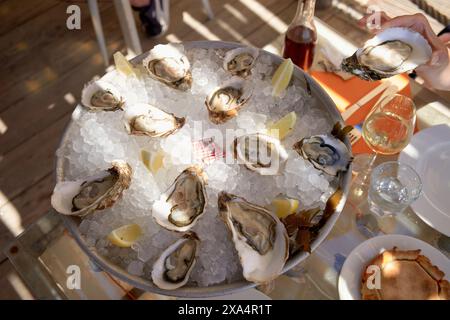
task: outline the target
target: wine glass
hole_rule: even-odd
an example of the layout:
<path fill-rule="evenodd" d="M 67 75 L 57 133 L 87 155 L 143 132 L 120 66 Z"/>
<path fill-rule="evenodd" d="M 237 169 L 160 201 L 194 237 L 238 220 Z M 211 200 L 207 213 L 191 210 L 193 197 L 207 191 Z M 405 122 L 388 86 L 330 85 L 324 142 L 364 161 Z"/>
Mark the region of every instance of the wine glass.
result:
<path fill-rule="evenodd" d="M 353 183 L 363 186 L 367 185 L 369 177 L 378 154 L 391 155 L 398 153 L 407 146 L 413 134 L 415 125 L 416 115 L 416 110 L 414 102 L 408 97 L 400 94 L 393 94 L 385 97 L 377 104 L 374 106 L 365 119 L 362 128 L 362 136 L 367 144 L 375 153 L 369 158 L 368 165 L 358 175 L 358 179 Z"/>
<path fill-rule="evenodd" d="M 349 198 L 354 206 L 359 210 L 356 214 L 358 219 L 357 224 L 364 229 L 365 234 L 373 235 L 375 231 L 379 230 L 377 220 L 372 214 L 363 214 L 362 206 L 367 204 L 367 200 L 370 175 L 378 154 L 391 155 L 398 153 L 407 146 L 413 134 L 416 120 L 416 110 L 414 102 L 408 97 L 400 94 L 393 94 L 385 97 L 378 103 L 374 106 L 365 119 L 362 129 L 362 136 L 366 143 L 374 152 L 366 162 L 367 165 L 359 172 L 353 182 Z M 367 155 L 360 155 L 361 159 L 367 159 Z"/>

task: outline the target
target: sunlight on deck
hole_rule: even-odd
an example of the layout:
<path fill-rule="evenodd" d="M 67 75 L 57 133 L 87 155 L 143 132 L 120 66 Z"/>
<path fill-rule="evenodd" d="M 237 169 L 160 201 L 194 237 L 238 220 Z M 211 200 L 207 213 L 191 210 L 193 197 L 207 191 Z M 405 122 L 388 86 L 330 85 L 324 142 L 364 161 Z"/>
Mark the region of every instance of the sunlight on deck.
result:
<path fill-rule="evenodd" d="M 234 40 L 239 41 L 243 44 L 251 46 L 252 44 L 247 40 L 242 38 L 244 37 L 240 34 L 240 33 L 227 23 L 224 21 L 220 19 L 217 19 L 217 24 L 223 29 L 229 33 L 234 39 Z"/>
<path fill-rule="evenodd" d="M 238 0 L 251 11 L 258 16 L 276 31 L 281 34 L 285 32 L 287 28 L 287 24 L 282 21 L 282 20 L 269 10 L 265 7 L 255 0 Z"/>
<path fill-rule="evenodd" d="M 281 49 L 280 47 L 273 44 L 266 44 L 262 49 L 271 53 L 278 55 L 280 55 L 281 51 Z"/>
<path fill-rule="evenodd" d="M 64 95 L 64 99 L 67 103 L 71 105 L 75 105 L 76 103 L 76 99 L 72 93 L 69 92 Z"/>
<path fill-rule="evenodd" d="M 232 6 L 230 4 L 226 3 L 223 7 L 229 12 L 237 19 L 243 23 L 248 23 L 248 19 L 240 12 Z"/>
<path fill-rule="evenodd" d="M 340 10 L 347 15 L 348 15 L 356 21 L 361 19 L 364 15 L 359 12 L 359 11 L 354 9 L 353 7 L 348 4 L 344 3 L 343 2 L 334 0 L 333 3 L 333 7 L 335 7 Z M 378 7 L 377 6 L 376 3 L 374 9 Z M 370 5 L 368 2 L 366 5 Z"/>
<path fill-rule="evenodd" d="M 0 190 L 0 220 L 13 236 L 17 236 L 24 231 L 22 224 L 22 220 L 20 214 L 16 208 Z"/>
<path fill-rule="evenodd" d="M 172 34 L 168 34 L 166 37 L 167 41 L 175 43 L 177 43 L 181 42 L 181 38 L 180 40 L 175 34 L 171 33 Z"/>
<path fill-rule="evenodd" d="M 4 121 L 0 118 L 0 135 L 5 134 L 8 129 L 8 127 Z"/>
<path fill-rule="evenodd" d="M 205 39 L 210 40 L 220 40 L 220 38 L 209 30 L 209 28 L 207 27 L 199 21 L 197 20 L 188 13 L 187 12 L 183 12 L 183 22 L 184 22 L 190 27 L 204 37 Z"/>
<path fill-rule="evenodd" d="M 23 300 L 32 300 L 34 299 L 31 293 L 23 281 L 17 274 L 13 273 L 9 273 L 7 276 L 8 281 L 11 285 L 19 297 Z"/>

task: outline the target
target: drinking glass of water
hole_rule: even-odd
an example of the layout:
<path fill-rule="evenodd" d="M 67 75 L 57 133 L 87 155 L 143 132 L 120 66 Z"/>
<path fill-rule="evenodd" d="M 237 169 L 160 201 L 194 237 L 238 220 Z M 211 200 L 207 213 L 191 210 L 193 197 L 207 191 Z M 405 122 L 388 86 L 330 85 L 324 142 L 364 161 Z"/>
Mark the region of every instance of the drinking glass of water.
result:
<path fill-rule="evenodd" d="M 422 183 L 420 178 L 413 168 L 405 164 L 395 161 L 390 161 L 382 164 L 373 169 L 371 175 L 369 191 L 369 205 L 372 212 L 380 216 L 387 214 L 396 214 L 400 213 L 420 196 L 422 188 Z"/>

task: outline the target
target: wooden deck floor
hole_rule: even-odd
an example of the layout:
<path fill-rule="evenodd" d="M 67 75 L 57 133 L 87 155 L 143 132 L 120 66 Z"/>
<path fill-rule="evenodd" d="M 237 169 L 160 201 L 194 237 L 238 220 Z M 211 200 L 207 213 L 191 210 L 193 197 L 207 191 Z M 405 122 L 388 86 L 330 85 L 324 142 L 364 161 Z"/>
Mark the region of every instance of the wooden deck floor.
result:
<path fill-rule="evenodd" d="M 66 27 L 66 9 L 70 2 L 53 0 L 27 1 L 3 0 L 0 4 L 0 207 L 0 247 L 49 210 L 50 206 L 49 200 L 53 186 L 54 153 L 73 109 L 79 99 L 82 86 L 93 77 L 104 73 L 105 69 L 99 52 L 86 3 L 77 0 L 82 15 L 81 30 L 70 31 Z M 295 13 L 297 0 L 210 0 L 216 19 L 208 20 L 199 0 L 171 1 L 171 23 L 168 33 L 160 39 L 147 39 L 141 34 L 143 49 L 148 50 L 159 42 L 201 40 L 218 40 L 233 41 L 261 47 L 274 43 L 285 30 Z M 339 31 L 358 43 L 367 37 L 366 32 L 356 28 L 345 8 L 358 8 L 352 0 L 335 1 L 336 6 L 326 11 L 318 11 L 317 15 Z M 104 31 L 110 53 L 125 49 L 114 7 L 110 1 L 99 1 Z M 392 15 L 419 11 L 407 0 L 397 1 L 389 0 L 382 8 Z M 2 275 L 13 271 L 6 261 L 0 268 L 0 287 L 7 280 Z M 0 297 L 14 297 L 13 293 L 4 293 L 0 291 Z M 433 26 L 436 31 L 443 26 L 433 20 Z M 361 5 L 368 1 L 357 0 Z M 6 259 L 0 254 L 0 262 Z"/>

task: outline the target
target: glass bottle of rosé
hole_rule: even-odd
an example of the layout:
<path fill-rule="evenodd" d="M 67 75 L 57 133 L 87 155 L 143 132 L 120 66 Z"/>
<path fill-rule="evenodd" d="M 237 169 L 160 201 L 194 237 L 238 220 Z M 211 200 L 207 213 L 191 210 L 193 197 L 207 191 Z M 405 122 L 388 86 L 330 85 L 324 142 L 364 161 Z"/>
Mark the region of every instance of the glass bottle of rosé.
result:
<path fill-rule="evenodd" d="M 283 58 L 291 58 L 294 64 L 306 71 L 308 71 L 312 64 L 314 56 L 315 48 L 317 41 L 317 33 L 313 19 L 314 18 L 315 0 L 299 0 L 295 17 L 289 26 L 286 32 L 283 53 Z"/>

